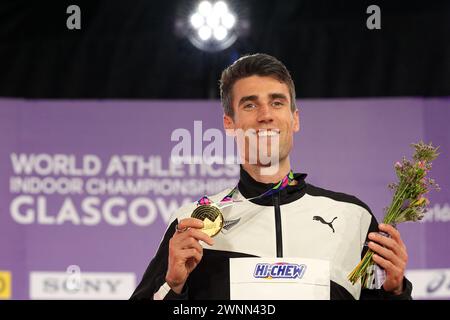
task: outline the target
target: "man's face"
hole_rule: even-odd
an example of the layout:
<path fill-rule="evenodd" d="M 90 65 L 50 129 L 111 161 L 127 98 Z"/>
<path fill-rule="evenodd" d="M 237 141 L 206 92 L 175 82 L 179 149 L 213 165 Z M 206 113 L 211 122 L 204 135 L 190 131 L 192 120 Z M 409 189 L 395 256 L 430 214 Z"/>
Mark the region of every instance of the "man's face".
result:
<path fill-rule="evenodd" d="M 248 156 L 249 150 L 261 148 L 261 144 L 267 144 L 267 149 L 269 156 L 273 156 L 273 152 L 277 153 L 279 162 L 284 160 L 289 154 L 293 144 L 293 133 L 299 131 L 299 124 L 298 109 L 293 114 L 291 111 L 291 102 L 288 85 L 272 77 L 251 76 L 238 80 L 234 85 L 232 91 L 232 105 L 234 112 L 234 118 L 224 115 L 224 126 L 226 130 L 234 130 L 241 129 L 246 133 L 245 144 L 245 159 L 248 163 Z M 251 134 L 247 137 L 247 132 L 252 132 L 256 134 L 257 146 L 249 145 Z M 271 136 L 275 137 L 279 144 L 274 146 L 270 144 Z"/>

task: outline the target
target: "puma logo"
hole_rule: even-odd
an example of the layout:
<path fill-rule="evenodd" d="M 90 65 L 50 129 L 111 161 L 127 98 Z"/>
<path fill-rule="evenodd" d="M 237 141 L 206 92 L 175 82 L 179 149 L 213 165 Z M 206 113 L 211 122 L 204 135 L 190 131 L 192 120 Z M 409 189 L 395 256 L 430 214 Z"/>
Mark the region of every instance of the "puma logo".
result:
<path fill-rule="evenodd" d="M 334 234 L 335 232 L 335 230 L 332 224 L 337 218 L 338 217 L 334 217 L 332 221 L 330 222 L 326 222 L 322 217 L 318 216 L 314 216 L 312 220 L 319 221 L 323 224 L 327 224 L 332 230 Z"/>

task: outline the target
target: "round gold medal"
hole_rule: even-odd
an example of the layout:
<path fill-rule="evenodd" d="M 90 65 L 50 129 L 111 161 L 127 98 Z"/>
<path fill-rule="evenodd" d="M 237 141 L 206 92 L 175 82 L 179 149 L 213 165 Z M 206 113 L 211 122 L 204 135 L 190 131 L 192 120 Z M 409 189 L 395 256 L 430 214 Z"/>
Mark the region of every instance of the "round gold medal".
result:
<path fill-rule="evenodd" d="M 203 221 L 204 226 L 201 230 L 209 236 L 213 237 L 218 234 L 221 230 L 223 226 L 223 216 L 219 208 L 215 206 L 211 205 L 200 205 L 195 209 L 191 215 L 192 218 L 196 218 Z"/>

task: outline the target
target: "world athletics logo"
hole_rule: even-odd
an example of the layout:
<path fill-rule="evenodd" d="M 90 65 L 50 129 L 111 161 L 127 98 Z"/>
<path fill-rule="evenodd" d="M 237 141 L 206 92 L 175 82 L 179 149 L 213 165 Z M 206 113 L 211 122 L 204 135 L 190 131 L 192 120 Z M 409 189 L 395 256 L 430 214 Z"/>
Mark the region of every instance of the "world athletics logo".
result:
<path fill-rule="evenodd" d="M 278 262 L 280 263 L 275 263 L 271 264 L 267 263 L 260 263 L 256 264 L 253 276 L 256 278 L 271 279 L 278 278 L 289 279 L 293 279 L 297 278 L 301 279 L 303 276 L 307 267 L 303 264 L 299 265 L 300 264 L 295 264 L 283 262 Z"/>

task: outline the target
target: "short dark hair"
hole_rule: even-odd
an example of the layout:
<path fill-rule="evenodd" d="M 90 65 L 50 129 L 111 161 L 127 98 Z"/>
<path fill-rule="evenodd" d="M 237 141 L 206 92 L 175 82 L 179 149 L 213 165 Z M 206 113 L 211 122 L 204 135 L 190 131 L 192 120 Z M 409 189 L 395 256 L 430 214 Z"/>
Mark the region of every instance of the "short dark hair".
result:
<path fill-rule="evenodd" d="M 295 102 L 295 86 L 290 74 L 284 64 L 274 57 L 267 54 L 256 53 L 256 54 L 243 56 L 237 60 L 223 71 L 221 75 L 220 86 L 220 94 L 223 108 L 225 114 L 231 117 L 235 116 L 232 104 L 232 90 L 234 85 L 238 80 L 255 75 L 260 76 L 267 76 L 272 77 L 286 84 L 289 88 L 291 103 L 291 111 L 294 112 L 297 108 Z"/>

